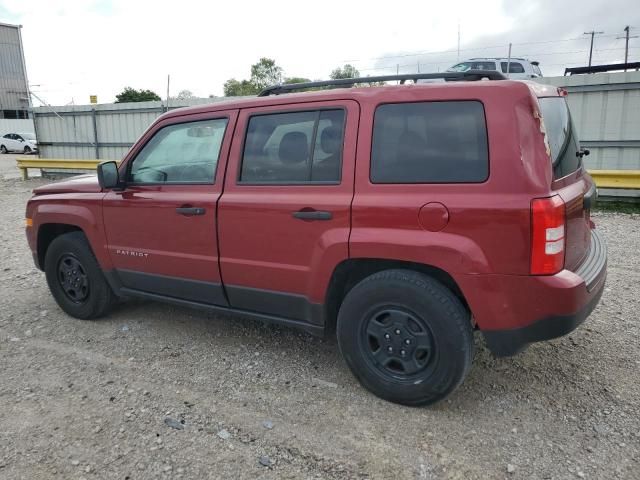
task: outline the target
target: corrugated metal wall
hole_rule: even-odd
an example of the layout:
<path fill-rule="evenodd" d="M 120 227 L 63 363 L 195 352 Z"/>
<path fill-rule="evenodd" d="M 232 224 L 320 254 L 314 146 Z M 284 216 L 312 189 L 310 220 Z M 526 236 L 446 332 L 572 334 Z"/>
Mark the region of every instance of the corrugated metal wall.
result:
<path fill-rule="evenodd" d="M 166 110 L 163 102 L 159 101 L 146 102 L 35 108 L 34 113 L 35 126 L 39 144 L 41 158 L 88 159 L 120 160 L 126 153 L 130 147 L 154 120 Z M 170 109 L 214 102 L 221 99 L 205 99 L 171 100 Z"/>
<path fill-rule="evenodd" d="M 543 78 L 540 82 L 566 88 L 569 93 L 567 98 L 582 145 L 590 150 L 591 154 L 584 159 L 588 169 L 629 169 L 640 170 L 640 72 L 626 72 Z"/>
<path fill-rule="evenodd" d="M 0 137 L 8 133 L 34 133 L 34 122 L 30 119 L 0 119 Z"/>
<path fill-rule="evenodd" d="M 584 158 L 589 169 L 640 169 L 640 72 L 616 73 L 542 78 L 540 82 L 565 87 L 569 92 L 568 101 L 583 145 L 591 150 L 591 155 Z M 142 103 L 90 105 L 67 107 L 40 107 L 33 110 L 42 158 L 99 159 L 121 159 L 130 147 L 142 133 L 164 110 L 163 102 L 144 102 Z M 224 98 L 177 101 L 171 107 L 186 106 L 224 100 Z M 98 149 L 95 144 L 94 117 L 96 126 Z"/>
<path fill-rule="evenodd" d="M 27 82 L 25 77 L 24 62 L 21 50 L 19 27 L 0 23 L 0 110 L 26 110 L 29 105 L 28 99 Z"/>

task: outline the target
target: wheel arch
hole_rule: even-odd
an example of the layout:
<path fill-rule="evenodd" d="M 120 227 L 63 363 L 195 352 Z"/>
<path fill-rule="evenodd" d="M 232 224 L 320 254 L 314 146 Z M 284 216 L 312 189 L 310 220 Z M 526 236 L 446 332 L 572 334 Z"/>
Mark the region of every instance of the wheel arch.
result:
<path fill-rule="evenodd" d="M 44 267 L 44 262 L 47 250 L 54 239 L 64 234 L 74 232 L 80 232 L 86 235 L 84 231 L 77 225 L 60 223 L 46 223 L 39 226 L 37 234 L 37 252 L 38 268 L 43 271 Z"/>
<path fill-rule="evenodd" d="M 439 281 L 453 292 L 460 300 L 465 308 L 470 311 L 469 306 L 459 285 L 449 273 L 432 265 L 392 259 L 370 258 L 353 258 L 344 260 L 336 266 L 331 276 L 325 299 L 325 328 L 328 333 L 334 332 L 336 327 L 337 315 L 343 300 L 350 290 L 358 283 L 365 278 L 380 271 L 392 269 L 403 269 L 415 271 L 429 276 Z"/>

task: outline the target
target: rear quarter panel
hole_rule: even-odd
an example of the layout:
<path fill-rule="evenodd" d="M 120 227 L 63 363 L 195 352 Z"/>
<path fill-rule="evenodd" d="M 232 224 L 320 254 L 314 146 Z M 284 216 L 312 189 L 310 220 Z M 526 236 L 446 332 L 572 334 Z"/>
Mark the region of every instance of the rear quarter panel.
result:
<path fill-rule="evenodd" d="M 534 116 L 535 101 L 529 88 L 522 82 L 477 82 L 473 85 L 449 86 L 445 88 L 409 88 L 396 98 L 385 99 L 384 103 L 412 102 L 416 101 L 477 100 L 483 103 L 487 123 L 489 156 L 489 177 L 484 183 L 447 184 L 372 184 L 369 178 L 372 133 L 375 108 L 383 102 L 376 99 L 363 103 L 356 169 L 356 192 L 352 208 L 353 224 L 350 242 L 350 257 L 384 258 L 418 262 L 438 267 L 452 275 L 493 273 L 527 275 L 529 270 L 530 242 L 530 200 L 549 188 L 547 174 L 535 158 L 545 154 L 543 136 Z M 429 202 L 441 202 L 449 211 L 449 222 L 441 232 L 430 232 L 423 229 L 418 222 L 419 208 Z"/>

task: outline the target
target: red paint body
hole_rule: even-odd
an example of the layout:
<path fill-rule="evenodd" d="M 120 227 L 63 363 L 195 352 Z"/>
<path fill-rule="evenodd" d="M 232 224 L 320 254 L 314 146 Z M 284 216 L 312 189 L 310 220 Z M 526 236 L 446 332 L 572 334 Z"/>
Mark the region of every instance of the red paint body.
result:
<path fill-rule="evenodd" d="M 541 318 L 576 312 L 592 299 L 598 289 L 587 292 L 584 280 L 574 273 L 589 249 L 590 229 L 589 213 L 582 208 L 583 196 L 594 183 L 583 168 L 555 182 L 538 117 L 537 96 L 558 96 L 557 89 L 514 81 L 497 81 L 347 89 L 240 100 L 174 111 L 161 116 L 131 149 L 120 165 L 121 172 L 153 134 L 165 125 L 194 119 L 229 118 L 214 184 L 130 187 L 122 191 L 101 192 L 95 177 L 84 177 L 36 189 L 27 209 L 27 217 L 33 219 L 33 227 L 26 230 L 31 249 L 37 253 L 37 233 L 42 225 L 53 223 L 77 226 L 84 231 L 104 271 L 121 269 L 298 295 L 315 304 L 325 304 L 328 288 L 336 267 L 347 259 L 379 259 L 411 262 L 441 269 L 454 279 L 481 330 L 510 329 L 528 325 Z M 478 100 L 484 105 L 488 135 L 490 175 L 486 182 L 471 184 L 371 184 L 369 174 L 374 110 L 379 104 L 439 100 Z M 346 125 L 340 185 L 256 186 L 238 184 L 237 180 L 248 116 L 257 113 L 313 109 L 327 107 L 346 109 Z M 564 269 L 554 276 L 530 276 L 531 199 L 559 195 L 566 204 L 566 253 Z M 302 209 L 328 210 L 334 214 L 330 221 L 317 222 L 294 219 L 290 213 Z M 205 207 L 205 216 L 181 217 L 174 214 L 176 206 Z M 118 250 L 149 253 L 148 258 L 119 255 Z M 233 308 L 235 300 L 231 293 L 227 299 Z"/>

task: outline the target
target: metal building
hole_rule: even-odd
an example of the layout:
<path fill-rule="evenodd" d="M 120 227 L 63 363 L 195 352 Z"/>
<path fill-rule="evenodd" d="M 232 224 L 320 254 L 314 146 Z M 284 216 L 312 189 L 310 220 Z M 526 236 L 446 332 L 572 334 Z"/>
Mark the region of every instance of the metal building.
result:
<path fill-rule="evenodd" d="M 28 87 L 28 82 L 21 33 L 22 26 L 0 23 L 0 119 L 25 119 L 29 118 L 30 97 Z"/>

